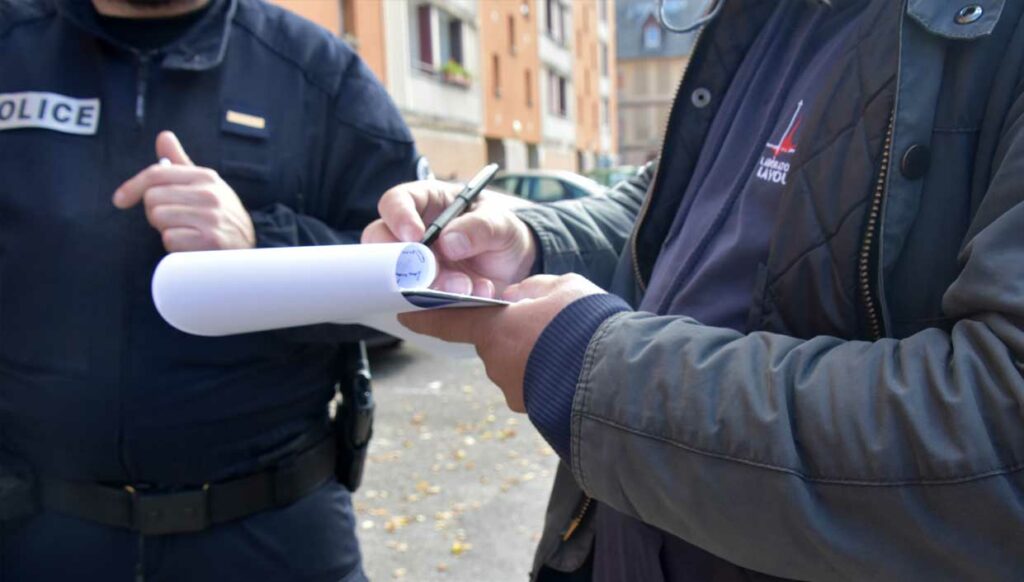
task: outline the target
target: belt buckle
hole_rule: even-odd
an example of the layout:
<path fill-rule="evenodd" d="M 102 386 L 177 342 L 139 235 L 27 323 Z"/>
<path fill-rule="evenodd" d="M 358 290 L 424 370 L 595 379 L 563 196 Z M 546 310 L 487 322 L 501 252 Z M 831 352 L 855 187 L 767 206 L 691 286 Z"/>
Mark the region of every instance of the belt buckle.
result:
<path fill-rule="evenodd" d="M 134 487 L 126 486 L 125 490 L 131 494 L 132 516 L 133 529 L 144 535 L 162 535 L 199 532 L 210 526 L 209 497 L 209 484 L 204 484 L 201 488 L 169 493 L 158 493 L 140 492 Z"/>

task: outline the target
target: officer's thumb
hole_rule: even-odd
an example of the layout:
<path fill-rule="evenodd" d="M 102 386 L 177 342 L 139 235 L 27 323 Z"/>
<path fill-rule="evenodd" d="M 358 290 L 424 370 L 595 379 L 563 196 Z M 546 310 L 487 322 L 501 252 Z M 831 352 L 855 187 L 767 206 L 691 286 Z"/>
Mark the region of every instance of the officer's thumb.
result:
<path fill-rule="evenodd" d="M 179 165 L 186 165 L 190 166 L 194 165 L 186 153 L 181 143 L 175 134 L 170 131 L 163 131 L 156 137 L 156 153 L 158 158 L 167 158 L 172 164 Z"/>

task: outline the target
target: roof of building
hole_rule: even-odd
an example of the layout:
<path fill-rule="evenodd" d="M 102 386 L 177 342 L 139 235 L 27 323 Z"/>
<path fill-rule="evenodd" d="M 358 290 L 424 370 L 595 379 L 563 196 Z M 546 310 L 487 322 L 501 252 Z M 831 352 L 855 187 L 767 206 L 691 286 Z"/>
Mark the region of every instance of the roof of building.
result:
<path fill-rule="evenodd" d="M 685 56 L 690 52 L 697 33 L 677 34 L 662 28 L 660 46 L 656 48 L 645 47 L 643 40 L 645 26 L 658 26 L 656 15 L 658 9 L 656 0 L 616 0 L 616 38 L 618 59 L 632 59 Z M 677 26 L 693 21 L 698 17 L 705 5 L 704 0 L 665 0 L 665 8 L 669 20 Z"/>

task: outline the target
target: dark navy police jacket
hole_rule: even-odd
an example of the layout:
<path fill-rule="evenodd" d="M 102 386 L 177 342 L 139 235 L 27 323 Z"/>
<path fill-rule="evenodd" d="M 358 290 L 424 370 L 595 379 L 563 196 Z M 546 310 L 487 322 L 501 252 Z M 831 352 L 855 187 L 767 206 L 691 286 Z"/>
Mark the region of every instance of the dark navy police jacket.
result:
<path fill-rule="evenodd" d="M 87 0 L 7 1 L 0 3 L 0 438 L 0 448 L 21 457 L 49 477 L 115 483 L 150 483 L 173 487 L 220 480 L 266 467 L 325 429 L 325 403 L 331 398 L 337 343 L 313 341 L 295 330 L 216 338 L 191 337 L 168 326 L 156 312 L 149 293 L 152 271 L 165 253 L 158 233 L 147 223 L 141 206 L 122 212 L 110 203 L 115 187 L 155 161 L 154 140 L 160 130 L 174 130 L 196 164 L 214 169 L 233 187 L 252 216 L 260 246 L 356 243 L 362 227 L 375 217 L 378 196 L 391 186 L 417 177 L 418 156 L 408 130 L 385 91 L 350 48 L 326 32 L 275 7 L 250 0 L 220 0 L 185 36 L 165 50 L 143 55 L 106 38 Z"/>

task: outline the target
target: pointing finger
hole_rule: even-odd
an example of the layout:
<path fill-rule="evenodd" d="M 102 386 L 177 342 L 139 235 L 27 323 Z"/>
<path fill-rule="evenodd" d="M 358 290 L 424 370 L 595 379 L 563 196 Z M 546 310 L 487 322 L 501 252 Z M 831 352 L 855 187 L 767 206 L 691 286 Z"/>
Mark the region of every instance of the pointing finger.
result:
<path fill-rule="evenodd" d="M 167 158 L 172 164 L 179 165 L 193 166 L 194 164 L 186 153 L 180 141 L 174 133 L 170 131 L 163 131 L 156 137 L 156 152 L 157 158 Z"/>

